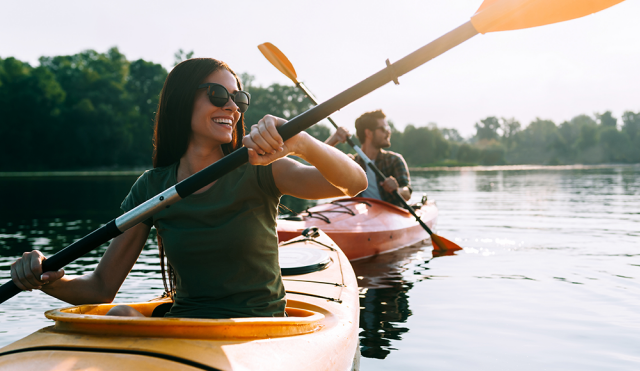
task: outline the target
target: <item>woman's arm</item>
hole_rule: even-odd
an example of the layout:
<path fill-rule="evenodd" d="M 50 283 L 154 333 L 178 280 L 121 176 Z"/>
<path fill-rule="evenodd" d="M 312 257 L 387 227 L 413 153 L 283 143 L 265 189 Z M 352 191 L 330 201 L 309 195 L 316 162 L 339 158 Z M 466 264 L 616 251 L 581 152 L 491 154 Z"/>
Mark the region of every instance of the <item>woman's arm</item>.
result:
<path fill-rule="evenodd" d="M 301 198 L 316 199 L 342 196 L 346 195 L 355 196 L 367 187 L 366 175 L 360 166 L 340 151 L 313 138 L 304 131 L 283 143 L 276 127 L 284 124 L 286 120 L 267 115 L 257 125 L 253 125 L 250 134 L 243 139 L 243 144 L 249 148 L 249 161 L 255 165 L 264 165 L 274 162 L 273 167 L 274 179 L 278 188 L 282 193 Z M 307 166 L 290 159 L 283 159 L 275 161 L 289 154 L 300 157 L 313 166 Z"/>
<path fill-rule="evenodd" d="M 150 227 L 141 223 L 113 239 L 94 272 L 82 276 L 72 277 L 64 276 L 64 271 L 42 273 L 42 262 L 47 259 L 37 250 L 25 254 L 11 266 L 11 275 L 14 283 L 22 290 L 40 289 L 48 294 L 66 302 L 77 305 L 82 304 L 111 302 L 139 256 L 149 235 Z"/>

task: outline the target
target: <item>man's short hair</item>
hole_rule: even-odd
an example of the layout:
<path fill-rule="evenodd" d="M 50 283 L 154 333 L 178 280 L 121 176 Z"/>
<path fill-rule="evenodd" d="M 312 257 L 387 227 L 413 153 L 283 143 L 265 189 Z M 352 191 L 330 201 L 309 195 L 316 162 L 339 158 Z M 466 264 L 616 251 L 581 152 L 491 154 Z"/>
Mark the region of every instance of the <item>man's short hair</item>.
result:
<path fill-rule="evenodd" d="M 378 125 L 378 120 L 386 118 L 386 116 L 381 109 L 373 111 L 364 113 L 355 121 L 356 134 L 361 144 L 365 144 L 364 143 L 366 137 L 365 133 L 365 129 L 368 129 L 372 131 L 375 131 Z"/>

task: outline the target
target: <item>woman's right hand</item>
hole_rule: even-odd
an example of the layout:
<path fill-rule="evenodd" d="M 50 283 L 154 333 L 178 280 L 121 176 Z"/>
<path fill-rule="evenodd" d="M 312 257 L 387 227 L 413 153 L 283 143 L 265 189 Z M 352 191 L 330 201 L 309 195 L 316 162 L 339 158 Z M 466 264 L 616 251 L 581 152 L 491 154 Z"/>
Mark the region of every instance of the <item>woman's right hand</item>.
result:
<path fill-rule="evenodd" d="M 23 256 L 11 265 L 11 277 L 16 286 L 22 290 L 26 290 L 41 289 L 43 285 L 46 285 L 58 280 L 64 276 L 64 270 L 61 269 L 56 272 L 42 272 L 42 262 L 46 259 L 42 253 L 37 250 L 32 250 L 34 251 L 24 253 Z"/>

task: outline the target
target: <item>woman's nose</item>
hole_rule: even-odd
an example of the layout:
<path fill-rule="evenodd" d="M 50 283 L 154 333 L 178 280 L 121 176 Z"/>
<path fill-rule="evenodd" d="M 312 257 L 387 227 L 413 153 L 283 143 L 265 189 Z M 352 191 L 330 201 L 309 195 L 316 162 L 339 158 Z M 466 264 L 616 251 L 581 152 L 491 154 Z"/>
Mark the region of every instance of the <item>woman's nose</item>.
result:
<path fill-rule="evenodd" d="M 239 107 L 238 106 L 230 96 L 227 102 L 223 108 L 224 109 L 226 110 L 239 111 Z"/>

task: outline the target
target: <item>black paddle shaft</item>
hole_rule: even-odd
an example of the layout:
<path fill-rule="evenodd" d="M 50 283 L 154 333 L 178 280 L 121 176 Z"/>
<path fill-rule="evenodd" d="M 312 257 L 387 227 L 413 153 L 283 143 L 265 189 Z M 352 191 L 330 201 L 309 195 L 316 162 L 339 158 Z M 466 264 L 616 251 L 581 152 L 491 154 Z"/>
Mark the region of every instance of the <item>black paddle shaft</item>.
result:
<path fill-rule="evenodd" d="M 295 117 L 287 123 L 279 127 L 278 131 L 285 141 L 351 103 L 384 85 L 392 81 L 474 36 L 478 33 L 469 21 L 407 56 L 383 69 L 348 89 L 328 100 Z M 52 271 L 57 270 L 96 248 L 125 231 L 113 219 L 111 222 L 65 248 L 48 259 L 43 264 L 44 271 Z M 242 147 L 211 165 L 177 184 L 175 188 L 180 198 L 184 198 L 225 175 L 248 161 L 248 151 L 246 147 Z M 0 304 L 21 292 L 13 282 L 10 281 L 0 286 Z M 139 208 L 145 205 L 142 204 L 128 213 L 140 212 Z M 428 228 L 419 219 L 412 210 L 410 210 L 424 228 Z"/>

